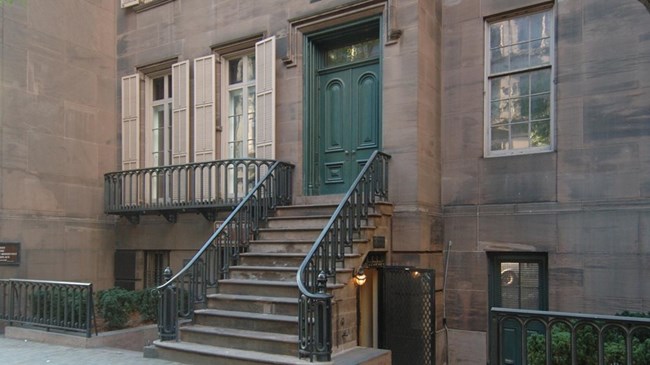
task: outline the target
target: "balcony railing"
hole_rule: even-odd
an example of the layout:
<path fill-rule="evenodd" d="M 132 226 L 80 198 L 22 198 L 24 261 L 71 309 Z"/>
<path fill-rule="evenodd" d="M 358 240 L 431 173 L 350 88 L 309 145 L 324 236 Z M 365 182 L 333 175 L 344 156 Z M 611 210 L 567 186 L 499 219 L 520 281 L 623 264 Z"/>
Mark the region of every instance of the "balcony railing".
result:
<path fill-rule="evenodd" d="M 297 275 L 297 283 L 300 291 L 299 298 L 299 357 L 307 357 L 312 361 L 330 361 L 332 349 L 332 295 L 326 292 L 328 278 L 336 278 L 337 263 L 343 262 L 346 251 L 351 251 L 354 237 L 360 232 L 362 223 L 366 221 L 376 202 L 388 200 L 388 162 L 391 156 L 375 150 L 362 169 L 315 242 L 299 268 Z"/>
<path fill-rule="evenodd" d="M 10 325 L 15 323 L 26 326 L 80 333 L 91 338 L 91 329 L 94 323 L 93 298 L 93 289 L 91 283 L 84 283 L 14 279 L 0 279 L 0 320 L 8 321 Z"/>
<path fill-rule="evenodd" d="M 134 223 L 138 223 L 140 214 L 159 214 L 174 223 L 177 213 L 186 212 L 202 213 L 206 219 L 213 221 L 218 211 L 232 209 L 246 196 L 260 178 L 264 176 L 275 161 L 252 159 L 230 159 L 186 164 L 155 167 L 115 172 L 105 174 L 105 213 L 124 216 Z"/>
<path fill-rule="evenodd" d="M 591 315 L 571 313 L 512 309 L 491 308 L 491 327 L 490 364 L 569 365 L 624 365 L 633 365 L 650 364 L 650 318 L 623 316 Z"/>

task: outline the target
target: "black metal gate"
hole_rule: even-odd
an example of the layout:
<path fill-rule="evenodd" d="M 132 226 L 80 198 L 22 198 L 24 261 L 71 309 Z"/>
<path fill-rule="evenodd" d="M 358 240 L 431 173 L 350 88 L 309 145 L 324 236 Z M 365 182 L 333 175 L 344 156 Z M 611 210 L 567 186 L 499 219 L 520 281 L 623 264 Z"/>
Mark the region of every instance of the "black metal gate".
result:
<path fill-rule="evenodd" d="M 435 307 L 434 282 L 435 276 L 433 270 L 423 270 L 401 267 L 385 267 L 380 270 L 379 337 L 379 348 L 392 350 L 392 364 L 397 365 L 424 365 L 435 364 Z"/>

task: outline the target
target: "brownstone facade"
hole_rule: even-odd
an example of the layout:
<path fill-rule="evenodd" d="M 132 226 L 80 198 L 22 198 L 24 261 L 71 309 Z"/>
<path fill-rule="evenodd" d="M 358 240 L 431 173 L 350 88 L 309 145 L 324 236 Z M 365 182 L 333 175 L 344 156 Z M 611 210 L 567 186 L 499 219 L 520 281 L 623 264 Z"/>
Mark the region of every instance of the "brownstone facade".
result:
<path fill-rule="evenodd" d="M 389 264 L 436 269 L 437 364 L 467 364 L 487 363 L 490 255 L 504 253 L 536 253 L 547 258 L 547 301 L 549 310 L 611 314 L 625 310 L 648 312 L 650 252 L 650 43 L 650 14 L 645 1 L 438 0 L 156 0 L 123 9 L 113 0 L 16 1 L 1 5 L 0 95 L 0 242 L 20 242 L 21 263 L 17 266 L 0 266 L 0 276 L 92 282 L 102 290 L 124 279 L 136 289 L 146 286 L 148 258 L 155 260 L 155 252 L 168 254 L 168 263 L 176 272 L 214 230 L 215 224 L 196 214 L 179 214 L 176 224 L 155 215 L 142 216 L 138 224 L 103 214 L 103 174 L 122 169 L 122 77 L 137 74 L 143 91 L 150 79 L 175 63 L 215 55 L 215 158 L 225 158 L 225 63 L 253 48 L 256 41 L 275 36 L 276 159 L 296 164 L 294 188 L 295 200 L 310 199 L 304 172 L 310 162 L 306 155 L 307 64 L 303 48 L 312 34 L 371 18 L 378 19 L 380 31 L 381 109 L 381 149 L 392 156 L 390 167 L 392 213 Z M 552 87 L 547 150 L 494 153 L 486 135 L 491 126 L 487 85 L 502 74 L 489 75 L 490 24 L 542 11 L 552 14 L 550 63 L 539 68 L 552 70 Z M 139 144 L 139 165 L 146 166 L 146 143 Z M 139 113 L 147 114 L 147 96 L 142 91 Z M 140 140 L 148 133 L 144 118 L 139 123 Z M 443 306 L 449 329 L 442 328 Z"/>

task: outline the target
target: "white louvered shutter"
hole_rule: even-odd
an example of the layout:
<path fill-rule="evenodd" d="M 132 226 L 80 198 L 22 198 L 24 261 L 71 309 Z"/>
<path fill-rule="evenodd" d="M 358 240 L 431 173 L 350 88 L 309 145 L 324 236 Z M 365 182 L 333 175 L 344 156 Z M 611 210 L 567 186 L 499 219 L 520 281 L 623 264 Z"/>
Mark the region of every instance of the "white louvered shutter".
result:
<path fill-rule="evenodd" d="M 200 162 L 210 161 L 214 159 L 215 147 L 215 55 L 194 59 L 194 162 Z"/>
<path fill-rule="evenodd" d="M 122 170 L 138 169 L 139 165 L 139 74 L 133 74 L 122 78 L 122 84 L 121 88 L 122 96 L 122 107 L 121 111 L 122 117 Z"/>
<path fill-rule="evenodd" d="M 275 51 L 275 37 L 273 36 L 256 43 L 256 123 L 255 130 L 256 158 L 265 159 L 275 159 Z"/>
<path fill-rule="evenodd" d="M 210 55 L 205 57 L 194 59 L 194 162 L 205 162 L 214 160 L 215 154 L 215 55 Z M 195 199 L 201 201 L 207 201 L 216 198 L 216 171 L 205 166 L 204 168 L 195 170 Z"/>
<path fill-rule="evenodd" d="M 189 61 L 184 61 L 172 65 L 172 165 L 188 163 L 189 147 Z"/>
<path fill-rule="evenodd" d="M 189 60 L 172 64 L 172 165 L 177 165 L 189 163 L 189 66 Z M 172 197 L 174 202 L 185 201 L 188 195 L 188 180 L 189 178 L 187 169 L 182 170 L 178 169 L 172 173 L 171 179 L 168 183 L 172 190 Z"/>

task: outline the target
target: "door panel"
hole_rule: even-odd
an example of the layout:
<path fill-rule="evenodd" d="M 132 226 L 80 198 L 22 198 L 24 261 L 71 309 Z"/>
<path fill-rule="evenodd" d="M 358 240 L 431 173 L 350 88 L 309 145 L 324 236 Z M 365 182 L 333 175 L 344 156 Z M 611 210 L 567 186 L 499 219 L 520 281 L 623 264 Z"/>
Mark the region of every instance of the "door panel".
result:
<path fill-rule="evenodd" d="M 380 143 L 380 107 L 379 98 L 380 86 L 378 74 L 379 66 L 377 62 L 358 66 L 352 66 L 334 71 L 321 72 L 319 76 L 320 94 L 320 143 L 321 189 L 322 194 L 342 193 L 346 191 L 360 169 L 359 165 L 363 166 L 373 151 L 379 149 Z"/>

